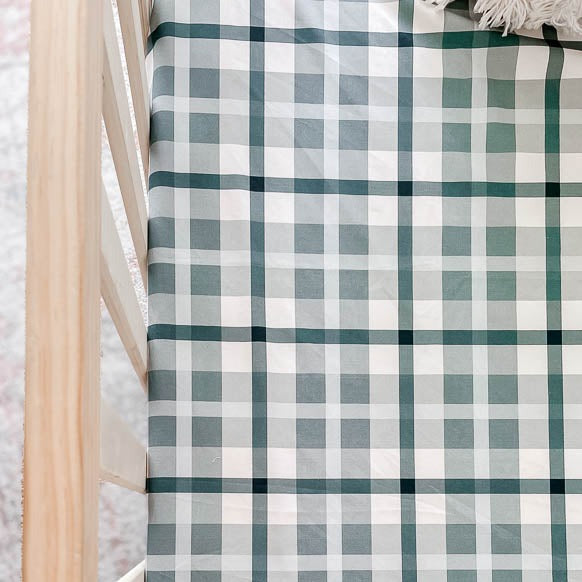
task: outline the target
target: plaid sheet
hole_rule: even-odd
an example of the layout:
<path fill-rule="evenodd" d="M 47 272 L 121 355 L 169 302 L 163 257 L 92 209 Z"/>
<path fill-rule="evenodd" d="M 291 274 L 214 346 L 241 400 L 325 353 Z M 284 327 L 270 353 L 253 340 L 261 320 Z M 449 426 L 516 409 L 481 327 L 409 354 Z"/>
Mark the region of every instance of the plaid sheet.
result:
<path fill-rule="evenodd" d="M 561 40 L 548 28 L 535 39 L 476 30 L 462 1 L 443 12 L 413 1 L 281 0 L 156 0 L 153 18 L 153 110 L 151 132 L 149 295 L 149 489 L 148 582 L 517 582 L 582 581 L 582 55 L 578 41 Z"/>

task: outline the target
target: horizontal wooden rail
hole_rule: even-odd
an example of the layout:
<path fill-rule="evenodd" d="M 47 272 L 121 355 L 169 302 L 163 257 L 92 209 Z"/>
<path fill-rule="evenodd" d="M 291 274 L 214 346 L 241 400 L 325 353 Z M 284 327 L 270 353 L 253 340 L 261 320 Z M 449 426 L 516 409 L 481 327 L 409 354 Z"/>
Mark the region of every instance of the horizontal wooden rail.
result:
<path fill-rule="evenodd" d="M 101 480 L 113 483 L 141 493 L 145 493 L 146 465 L 146 451 L 144 447 L 136 438 L 129 427 L 109 405 L 102 398 L 101 403 L 101 430 L 100 447 L 101 455 L 100 476 Z"/>
<path fill-rule="evenodd" d="M 101 294 L 136 373 L 145 390 L 147 386 L 147 332 L 123 250 L 112 212 L 104 186 L 102 186 L 101 203 L 102 224 L 101 247 Z"/>
<path fill-rule="evenodd" d="M 144 285 L 147 285 L 147 213 L 145 201 L 145 195 L 140 172 L 127 93 L 125 85 L 112 8 L 110 0 L 104 0 L 104 40 L 105 46 L 104 55 L 103 114 L 113 158 L 139 265 Z"/>
<path fill-rule="evenodd" d="M 143 582 L 145 579 L 145 561 L 143 561 L 117 581 L 119 582 Z"/>
<path fill-rule="evenodd" d="M 119 0 L 117 3 L 125 51 L 129 79 L 133 102 L 138 137 L 144 173 L 147 177 L 149 162 L 149 95 L 145 65 L 145 54 L 141 12 L 138 4 L 142 0 Z"/>

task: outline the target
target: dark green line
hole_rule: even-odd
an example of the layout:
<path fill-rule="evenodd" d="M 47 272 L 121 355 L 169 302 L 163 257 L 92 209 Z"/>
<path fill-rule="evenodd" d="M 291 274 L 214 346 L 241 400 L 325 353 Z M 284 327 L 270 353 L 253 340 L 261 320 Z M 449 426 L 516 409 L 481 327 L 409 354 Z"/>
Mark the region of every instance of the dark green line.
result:
<path fill-rule="evenodd" d="M 266 325 L 265 303 L 265 238 L 264 215 L 264 117 L 265 96 L 264 67 L 264 45 L 259 34 L 251 36 L 249 82 L 249 170 L 255 177 L 250 180 L 250 211 L 251 291 L 251 317 L 252 325 L 261 327 Z M 267 459 L 267 356 L 265 343 L 260 341 L 252 341 L 252 474 L 255 479 L 264 479 L 268 476 Z M 252 580 L 258 582 L 267 582 L 268 560 L 267 524 L 268 506 L 267 496 L 260 491 L 253 489 L 252 520 Z M 264 23 L 264 0 L 250 0 L 250 25 L 256 27 Z"/>
<path fill-rule="evenodd" d="M 516 35 L 503 36 L 495 31 L 455 31 L 427 33 L 415 33 L 410 30 L 397 32 L 340 31 L 317 28 L 272 28 L 259 25 L 243 26 L 196 23 L 178 23 L 169 21 L 159 24 L 151 34 L 149 42 L 150 48 L 162 38 L 219 39 L 245 41 L 250 41 L 258 44 L 268 42 L 294 44 L 327 44 L 345 46 L 364 46 L 397 47 L 404 43 L 414 43 L 415 46 L 438 49 L 473 49 L 493 47 L 510 47 L 518 45 L 545 45 L 544 40 L 524 37 L 521 39 Z M 559 41 L 564 48 L 582 49 L 582 41 Z"/>
<path fill-rule="evenodd" d="M 582 330 L 409 330 L 403 331 L 391 330 L 298 328 L 268 328 L 264 326 L 240 327 L 228 327 L 195 325 L 153 324 L 148 327 L 148 337 L 149 341 L 158 340 L 204 341 L 213 342 L 251 342 L 288 343 L 332 345 L 337 344 L 362 345 L 485 345 L 489 346 L 542 345 L 582 345 Z"/>
<path fill-rule="evenodd" d="M 264 188 L 264 192 L 276 192 L 302 194 L 309 194 L 398 196 L 403 190 L 414 196 L 473 197 L 481 197 L 485 196 L 505 198 L 522 197 L 546 197 L 548 182 L 527 183 L 503 182 L 433 182 L 405 180 L 395 181 L 375 181 L 371 180 L 279 178 L 252 175 L 205 173 L 185 173 L 158 171 L 150 174 L 149 189 L 161 187 L 211 190 L 226 189 L 241 189 L 253 191 L 257 188 Z M 561 184 L 560 197 L 579 196 L 582 183 Z M 560 182 L 556 182 L 553 187 L 557 187 Z"/>
<path fill-rule="evenodd" d="M 399 33 L 398 54 L 398 257 L 398 315 L 399 329 L 404 331 L 401 337 L 413 339 L 413 264 L 412 191 L 410 187 L 412 180 L 412 166 L 413 86 L 413 41 L 420 40 L 411 35 L 414 12 L 413 0 L 400 0 L 398 11 L 398 27 Z M 414 480 L 415 476 L 414 393 L 414 354 L 412 342 L 399 343 L 399 422 L 401 513 L 401 550 L 402 582 L 417 582 L 416 507 Z"/>
<path fill-rule="evenodd" d="M 546 304 L 548 329 L 560 331 L 562 327 L 561 298 L 561 257 L 560 204 L 560 82 L 564 59 L 564 52 L 557 40 L 557 34 L 554 28 L 544 27 L 544 37 L 550 46 L 545 85 L 545 160 L 546 180 L 555 186 L 548 187 L 545 205 L 546 243 Z M 564 479 L 564 466 L 563 379 L 561 344 L 547 346 L 548 382 L 550 479 Z M 567 582 L 568 578 L 565 497 L 563 493 L 551 497 L 552 582 Z"/>
<path fill-rule="evenodd" d="M 243 493 L 259 495 L 272 494 L 394 494 L 409 495 L 410 490 L 420 494 L 474 494 L 478 495 L 529 494 L 548 494 L 553 498 L 569 494 L 582 494 L 582 479 L 464 479 L 460 478 L 434 479 L 287 479 L 211 478 L 200 478 L 155 477 L 147 480 L 148 493 Z"/>

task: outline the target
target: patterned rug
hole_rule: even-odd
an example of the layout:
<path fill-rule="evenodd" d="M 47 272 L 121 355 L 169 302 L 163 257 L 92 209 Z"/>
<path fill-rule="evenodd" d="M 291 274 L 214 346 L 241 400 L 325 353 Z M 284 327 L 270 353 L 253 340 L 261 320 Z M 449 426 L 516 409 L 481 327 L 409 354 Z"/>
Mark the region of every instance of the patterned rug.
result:
<path fill-rule="evenodd" d="M 440 12 L 422 2 L 333 0 L 156 0 L 152 25 L 153 99 L 150 191 L 149 326 L 150 349 L 148 582 L 417 582 L 557 582 L 582 580 L 582 162 L 582 43 L 558 38 L 554 29 L 544 29 L 537 39 L 478 30 L 461 1 Z"/>

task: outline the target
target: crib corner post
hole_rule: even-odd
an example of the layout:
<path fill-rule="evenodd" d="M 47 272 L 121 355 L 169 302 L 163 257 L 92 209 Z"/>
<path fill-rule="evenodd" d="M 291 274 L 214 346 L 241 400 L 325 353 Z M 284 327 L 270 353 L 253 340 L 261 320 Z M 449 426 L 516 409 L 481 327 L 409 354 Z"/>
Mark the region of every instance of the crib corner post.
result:
<path fill-rule="evenodd" d="M 23 581 L 93 582 L 97 581 L 99 477 L 99 407 L 100 293 L 99 254 L 100 244 L 102 53 L 102 3 L 91 0 L 32 0 L 31 15 L 30 81 L 27 225 L 26 354 L 25 431 L 23 500 Z"/>

